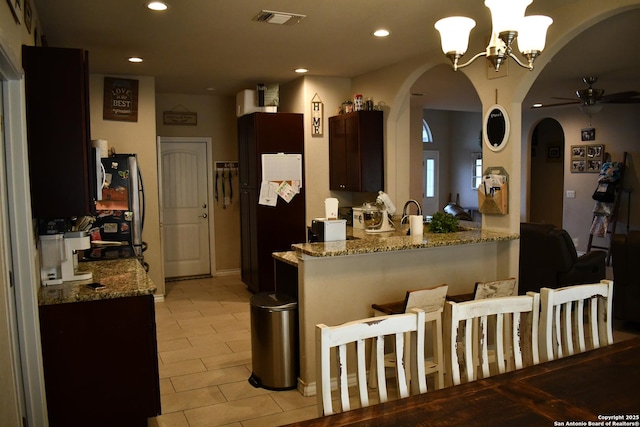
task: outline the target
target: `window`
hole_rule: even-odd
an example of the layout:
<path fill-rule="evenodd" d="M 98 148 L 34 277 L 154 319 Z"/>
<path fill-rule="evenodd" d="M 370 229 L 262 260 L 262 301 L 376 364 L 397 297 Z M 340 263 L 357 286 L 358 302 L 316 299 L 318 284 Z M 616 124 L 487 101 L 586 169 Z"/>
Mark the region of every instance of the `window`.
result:
<path fill-rule="evenodd" d="M 423 119 L 422 134 L 422 139 L 423 143 L 433 143 L 433 138 L 432 133 L 426 121 L 426 120 Z"/>
<path fill-rule="evenodd" d="M 435 197 L 435 159 L 431 158 L 427 158 L 425 165 L 425 198 L 431 198 Z"/>
<path fill-rule="evenodd" d="M 483 172 L 482 153 L 478 152 L 472 154 L 472 189 L 477 189 L 480 185 L 482 181 Z"/>

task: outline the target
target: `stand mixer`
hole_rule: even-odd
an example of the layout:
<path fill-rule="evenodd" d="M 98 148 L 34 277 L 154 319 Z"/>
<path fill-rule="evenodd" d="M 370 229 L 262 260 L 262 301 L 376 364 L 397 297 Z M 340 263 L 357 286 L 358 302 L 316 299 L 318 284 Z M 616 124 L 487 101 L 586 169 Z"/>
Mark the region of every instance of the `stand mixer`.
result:
<path fill-rule="evenodd" d="M 366 228 L 366 232 L 372 233 L 393 231 L 395 228 L 390 218 L 396 212 L 396 208 L 386 192 L 380 191 L 379 192 L 375 202 L 376 207 L 371 207 L 375 204 L 368 204 L 371 209 L 366 209 L 364 213 Z"/>

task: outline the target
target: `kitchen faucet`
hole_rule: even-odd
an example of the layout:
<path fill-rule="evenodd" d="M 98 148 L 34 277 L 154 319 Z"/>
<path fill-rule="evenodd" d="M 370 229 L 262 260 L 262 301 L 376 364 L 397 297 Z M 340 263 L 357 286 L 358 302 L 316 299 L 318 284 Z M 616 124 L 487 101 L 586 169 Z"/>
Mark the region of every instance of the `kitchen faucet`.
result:
<path fill-rule="evenodd" d="M 422 209 L 419 203 L 419 202 L 414 199 L 409 199 L 405 204 L 403 208 L 402 218 L 400 224 L 403 224 L 404 222 L 408 217 L 407 213 L 407 209 L 410 204 L 415 204 L 417 208 L 417 215 L 422 215 Z"/>

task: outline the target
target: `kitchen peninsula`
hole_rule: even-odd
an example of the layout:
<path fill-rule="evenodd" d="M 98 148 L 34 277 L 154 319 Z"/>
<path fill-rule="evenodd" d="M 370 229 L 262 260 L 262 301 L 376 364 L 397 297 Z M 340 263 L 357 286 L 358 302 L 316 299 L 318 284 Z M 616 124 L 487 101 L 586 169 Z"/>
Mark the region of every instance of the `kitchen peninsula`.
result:
<path fill-rule="evenodd" d="M 126 426 L 147 426 L 147 418 L 160 414 L 160 400 L 154 300 L 153 293 L 157 289 L 136 258 L 80 263 L 80 269 L 93 272 L 92 280 L 66 282 L 60 285 L 41 287 L 38 295 L 43 362 L 49 421 L 51 426 L 119 425 Z M 106 288 L 98 290 L 89 289 L 86 284 L 97 281 Z"/>
<path fill-rule="evenodd" d="M 459 294 L 472 292 L 476 281 L 494 280 L 501 277 L 509 277 L 509 255 L 511 245 L 518 244 L 519 235 L 472 228 L 463 228 L 456 233 L 438 234 L 426 232 L 421 236 L 406 236 L 406 229 L 380 233 L 368 233 L 363 230 L 353 230 L 351 239 L 345 241 L 293 244 L 298 262 L 298 295 L 300 350 L 300 372 L 298 388 L 306 396 L 315 394 L 315 324 L 336 325 L 348 321 L 372 316 L 371 304 L 402 300 L 408 290 L 431 287 L 446 283 L 450 294 Z"/>

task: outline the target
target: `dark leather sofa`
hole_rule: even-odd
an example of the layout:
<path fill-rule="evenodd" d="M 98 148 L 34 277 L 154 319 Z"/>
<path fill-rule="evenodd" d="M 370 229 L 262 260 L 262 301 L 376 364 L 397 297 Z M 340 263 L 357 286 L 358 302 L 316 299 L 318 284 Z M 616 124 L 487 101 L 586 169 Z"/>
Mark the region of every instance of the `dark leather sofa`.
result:
<path fill-rule="evenodd" d="M 602 251 L 593 251 L 578 257 L 573 241 L 566 231 L 549 224 L 527 223 L 521 223 L 520 229 L 519 294 L 524 294 L 528 291 L 538 292 L 543 287 L 556 288 L 573 284 L 596 283 L 605 278 L 605 261 L 606 253 Z"/>
<path fill-rule="evenodd" d="M 611 249 L 614 279 L 613 308 L 614 318 L 636 322 L 640 322 L 640 231 L 630 231 L 629 234 L 614 234 L 612 238 L 612 244 Z"/>

